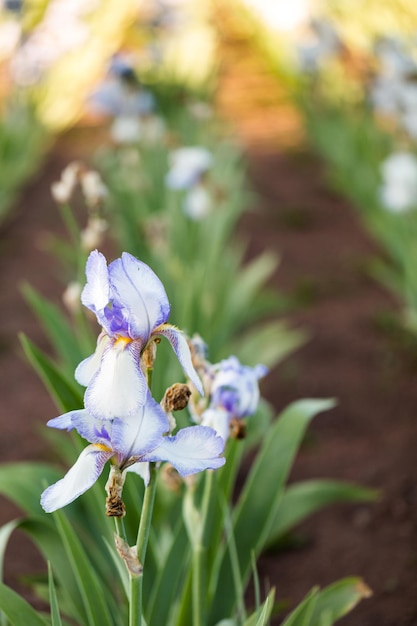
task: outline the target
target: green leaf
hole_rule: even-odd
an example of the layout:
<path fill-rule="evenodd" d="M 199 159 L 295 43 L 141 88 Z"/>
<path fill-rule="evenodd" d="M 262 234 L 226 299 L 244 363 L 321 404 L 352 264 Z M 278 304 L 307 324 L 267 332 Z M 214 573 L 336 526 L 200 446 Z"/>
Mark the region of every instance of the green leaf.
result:
<path fill-rule="evenodd" d="M 13 531 L 19 526 L 20 520 L 16 519 L 18 520 L 13 520 L 3 525 L 0 529 L 0 581 L 3 577 L 3 572 L 4 556 L 7 545 L 10 537 Z"/>
<path fill-rule="evenodd" d="M 250 570 L 251 556 L 252 550 L 257 556 L 262 551 L 270 533 L 283 492 L 285 483 L 294 458 L 310 420 L 318 413 L 334 406 L 334 400 L 305 399 L 293 403 L 285 410 L 272 426 L 257 456 L 241 494 L 234 516 L 234 534 L 240 567 L 242 580 L 246 583 Z M 219 550 L 219 554 L 222 559 L 217 581 L 217 587 L 213 603 L 211 621 L 214 623 L 232 612 L 235 601 L 233 594 L 224 594 L 223 591 L 232 579 L 232 566 L 228 555 Z"/>
<path fill-rule="evenodd" d="M 25 283 L 22 287 L 23 294 L 40 321 L 45 332 L 49 338 L 54 349 L 59 356 L 62 362 L 75 367 L 85 356 L 81 351 L 77 343 L 74 339 L 74 332 L 68 323 L 62 311 L 56 306 L 45 298 L 29 285 Z"/>
<path fill-rule="evenodd" d="M 319 588 L 315 586 L 295 609 L 291 613 L 285 620 L 281 626 L 310 626 L 311 622 L 311 617 L 314 611 L 318 598 Z"/>
<path fill-rule="evenodd" d="M 327 587 L 319 593 L 318 599 L 311 619 L 311 626 L 318 624 L 321 618 L 325 616 L 326 623 L 332 624 L 347 614 L 363 599 L 371 596 L 372 592 L 362 579 L 355 577 L 349 577 L 336 582 Z"/>
<path fill-rule="evenodd" d="M 40 495 L 47 484 L 51 484 L 61 478 L 62 472 L 50 465 L 42 463 L 7 463 L 0 466 L 0 493 L 12 501 L 25 512 L 31 515 L 39 515 L 44 513 L 40 505 Z"/>
<path fill-rule="evenodd" d="M 62 626 L 59 609 L 55 586 L 52 571 L 51 563 L 48 560 L 48 573 L 49 591 L 49 595 L 51 610 L 51 618 L 52 626 Z"/>
<path fill-rule="evenodd" d="M 274 605 L 275 589 L 272 589 L 269 593 L 265 601 L 262 606 L 260 611 L 257 611 L 252 615 L 245 621 L 244 626 L 265 626 L 267 625 L 273 609 Z"/>
<path fill-rule="evenodd" d="M 6 616 L 9 622 L 14 626 L 30 625 L 31 626 L 48 626 L 48 622 L 29 604 L 20 596 L 10 588 L 2 583 L 0 583 L 0 609 Z"/>
<path fill-rule="evenodd" d="M 57 525 L 58 531 L 62 540 L 67 557 L 75 576 L 76 580 L 85 609 L 89 626 L 96 626 L 98 623 L 101 626 L 114 626 L 109 605 L 107 600 L 113 599 L 113 595 L 105 589 L 104 583 L 98 577 L 87 557 L 75 531 L 71 526 L 63 511 L 58 511 L 53 514 Z"/>
<path fill-rule="evenodd" d="M 278 540 L 295 525 L 308 516 L 322 508 L 331 504 L 343 502 L 367 502 L 375 500 L 378 496 L 378 492 L 351 483 L 332 480 L 310 480 L 289 486 L 283 495 L 276 512 L 267 541 L 267 545 L 271 545 Z"/>
<path fill-rule="evenodd" d="M 230 352 L 237 355 L 241 362 L 250 365 L 255 365 L 260 362 L 269 367 L 275 366 L 290 354 L 299 348 L 307 341 L 308 337 L 307 333 L 298 329 L 290 329 L 287 324 L 281 321 L 272 321 L 258 326 L 240 334 L 238 339 L 232 344 Z"/>
<path fill-rule="evenodd" d="M 55 364 L 45 355 L 24 335 L 20 333 L 19 337 L 24 351 L 27 358 L 44 383 L 60 410 L 67 412 L 73 410 L 82 406 L 83 397 L 80 389 L 63 375 Z"/>

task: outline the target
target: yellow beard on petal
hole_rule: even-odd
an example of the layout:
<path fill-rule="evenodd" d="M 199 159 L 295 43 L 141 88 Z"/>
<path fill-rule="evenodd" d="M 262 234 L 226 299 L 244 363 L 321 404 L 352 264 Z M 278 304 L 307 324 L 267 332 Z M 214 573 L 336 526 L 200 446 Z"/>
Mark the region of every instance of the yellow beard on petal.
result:
<path fill-rule="evenodd" d="M 128 344 L 132 343 L 133 340 L 130 338 L 122 336 L 121 336 L 116 339 L 116 340 L 113 346 L 113 348 L 114 348 L 119 351 L 123 351 L 126 347 Z"/>

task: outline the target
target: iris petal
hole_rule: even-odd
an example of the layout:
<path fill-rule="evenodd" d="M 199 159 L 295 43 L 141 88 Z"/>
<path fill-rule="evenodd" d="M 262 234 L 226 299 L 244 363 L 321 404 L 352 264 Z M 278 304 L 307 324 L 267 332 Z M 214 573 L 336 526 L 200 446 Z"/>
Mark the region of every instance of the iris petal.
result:
<path fill-rule="evenodd" d="M 163 324 L 163 325 L 155 329 L 154 334 L 164 336 L 170 343 L 184 371 L 196 388 L 200 395 L 204 395 L 204 393 L 201 381 L 192 363 L 190 350 L 186 339 L 183 333 L 174 326 L 167 324 Z"/>
<path fill-rule="evenodd" d="M 147 382 L 139 364 L 139 348 L 134 342 L 118 345 L 116 341 L 103 355 L 100 368 L 91 381 L 86 391 L 84 399 L 87 410 L 95 417 L 103 419 L 110 419 L 116 416 L 122 418 L 135 413 L 146 400 L 147 390 Z"/>
<path fill-rule="evenodd" d="M 95 250 L 89 254 L 86 266 L 86 270 L 87 282 L 82 292 L 81 298 L 82 304 L 97 314 L 97 312 L 104 309 L 110 300 L 110 289 L 109 284 L 107 263 L 105 257 L 99 251 Z"/>
<path fill-rule="evenodd" d="M 123 456 L 126 460 L 135 456 L 139 457 L 153 449 L 161 443 L 163 436 L 169 429 L 169 423 L 166 415 L 159 404 L 153 399 L 148 391 L 146 399 L 146 403 L 140 407 L 138 411 L 122 420 L 118 419 L 114 420 L 111 440 L 113 449 Z"/>
<path fill-rule="evenodd" d="M 154 272 L 146 265 L 131 255 L 125 252 L 122 257 L 112 262 L 109 266 L 109 273 L 111 286 L 118 299 L 129 312 L 129 334 L 132 339 L 141 339 L 145 343 L 149 340 L 152 330 L 157 326 L 163 323 L 168 319 L 170 308 L 165 290 L 161 282 Z"/>
<path fill-rule="evenodd" d="M 208 469 L 216 469 L 225 464 L 225 458 L 218 456 L 223 452 L 224 446 L 224 442 L 222 438 L 218 436 L 213 429 L 203 426 L 192 426 L 180 430 L 176 436 L 172 437 L 164 437 L 162 443 L 154 450 L 140 459 L 143 461 L 168 461 L 175 467 L 181 476 L 185 476 L 199 472 Z"/>
<path fill-rule="evenodd" d="M 41 504 L 44 510 L 49 513 L 67 505 L 86 491 L 96 482 L 102 471 L 105 463 L 113 455 L 112 451 L 103 450 L 103 446 L 91 445 L 83 450 L 76 462 L 63 478 L 46 489 L 41 496 Z"/>
<path fill-rule="evenodd" d="M 108 345 L 111 339 L 106 335 L 100 335 L 97 342 L 96 351 L 91 355 L 82 361 L 77 367 L 74 375 L 77 382 L 86 387 L 100 368 L 102 357 L 105 349 Z"/>

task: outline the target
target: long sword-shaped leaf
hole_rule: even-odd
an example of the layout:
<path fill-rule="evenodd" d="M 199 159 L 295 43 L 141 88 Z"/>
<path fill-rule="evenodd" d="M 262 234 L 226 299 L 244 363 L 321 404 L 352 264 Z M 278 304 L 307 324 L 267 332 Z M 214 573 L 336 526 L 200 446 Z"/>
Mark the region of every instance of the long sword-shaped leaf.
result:
<path fill-rule="evenodd" d="M 50 465 L 43 463 L 8 463 L 0 466 L 0 493 L 12 501 L 25 512 L 31 515 L 39 515 L 43 513 L 40 504 L 40 495 L 46 484 L 51 484 L 57 481 L 61 476 L 62 472 L 58 469 Z"/>
<path fill-rule="evenodd" d="M 66 320 L 61 310 L 56 306 L 41 295 L 32 287 L 25 283 L 22 288 L 23 294 L 40 321 L 44 330 L 51 342 L 61 361 L 74 368 L 85 357 L 74 337 L 74 332 Z"/>
<path fill-rule="evenodd" d="M 56 521 L 58 530 L 66 552 L 69 563 L 74 573 L 86 612 L 89 626 L 115 626 L 113 621 L 108 600 L 113 599 L 113 595 L 106 591 L 103 581 L 100 580 L 94 571 L 92 565 L 88 560 L 81 544 L 74 530 L 70 525 L 68 519 L 62 511 L 58 511 L 53 514 Z"/>
<path fill-rule="evenodd" d="M 51 610 L 51 618 L 52 626 L 62 626 L 59 609 L 57 597 L 55 585 L 52 572 L 51 564 L 48 560 L 48 577 L 49 591 L 49 595 Z"/>
<path fill-rule="evenodd" d="M 338 581 L 328 586 L 320 592 L 315 608 L 310 621 L 310 626 L 314 626 L 319 623 L 323 615 L 326 615 L 328 623 L 333 624 L 348 613 L 362 600 L 371 596 L 372 592 L 362 579 L 355 577 L 350 577 Z"/>
<path fill-rule="evenodd" d="M 29 361 L 44 383 L 60 410 L 67 412 L 82 407 L 82 392 L 72 381 L 68 379 L 61 373 L 56 365 L 45 355 L 24 335 L 20 333 L 19 337 L 25 354 Z"/>
<path fill-rule="evenodd" d="M 20 626 L 24 625 L 37 626 L 48 626 L 48 622 L 29 604 L 19 595 L 10 588 L 2 583 L 0 583 L 0 609 L 6 616 L 12 626 Z"/>
<path fill-rule="evenodd" d="M 250 571 L 252 550 L 256 557 L 264 547 L 283 494 L 283 489 L 295 455 L 310 421 L 317 413 L 332 408 L 335 403 L 331 400 L 304 399 L 291 404 L 281 415 L 273 425 L 270 432 L 258 454 L 244 487 L 234 515 L 234 535 L 238 554 L 242 580 L 246 582 Z M 217 590 L 213 598 L 211 621 L 215 623 L 225 617 L 231 615 L 235 601 L 233 594 L 224 594 L 224 589 L 229 587 L 232 579 L 232 566 L 227 552 L 220 554 L 222 559 L 217 582 Z"/>
<path fill-rule="evenodd" d="M 332 480 L 309 480 L 292 485 L 286 490 L 280 502 L 273 521 L 267 542 L 268 546 L 277 541 L 296 524 L 309 515 L 324 507 L 334 503 L 349 502 L 367 502 L 374 501 L 378 496 L 378 492 L 350 483 Z"/>

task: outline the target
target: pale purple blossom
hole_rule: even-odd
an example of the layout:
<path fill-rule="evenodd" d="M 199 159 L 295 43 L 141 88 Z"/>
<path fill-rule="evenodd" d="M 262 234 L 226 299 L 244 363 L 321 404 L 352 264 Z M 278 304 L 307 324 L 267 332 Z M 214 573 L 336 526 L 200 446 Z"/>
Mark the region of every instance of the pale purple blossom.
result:
<path fill-rule="evenodd" d="M 213 429 L 203 426 L 193 426 L 180 430 L 176 436 L 165 435 L 169 430 L 169 421 L 161 406 L 154 400 L 148 391 L 145 402 L 136 413 L 123 420 L 116 417 L 112 419 L 96 419 L 84 409 L 70 412 L 49 421 L 48 425 L 57 429 L 75 430 L 90 443 L 81 453 L 76 462 L 63 478 L 46 489 L 41 496 L 41 504 L 46 512 L 52 512 L 70 503 L 90 488 L 99 478 L 107 461 L 121 472 L 133 471 L 141 475 L 147 484 L 149 478 L 148 463 L 166 461 L 173 465 L 179 473 L 183 477 L 208 469 L 217 469 L 225 463 L 225 459 L 221 456 L 224 446 L 222 438 L 217 435 Z"/>
<path fill-rule="evenodd" d="M 145 401 L 148 389 L 145 375 L 142 369 L 141 358 L 149 343 L 160 337 L 167 338 L 174 350 L 185 372 L 196 388 L 202 393 L 201 382 L 192 364 L 190 352 L 185 336 L 178 328 L 166 323 L 170 313 L 170 305 L 164 288 L 160 280 L 147 265 L 126 252 L 107 266 L 105 257 L 95 249 L 89 256 L 86 268 L 87 282 L 81 296 L 82 303 L 93 312 L 102 328 L 94 354 L 80 363 L 75 372 L 76 381 L 87 387 L 84 399 L 85 406 L 89 413 L 98 419 L 110 419 L 116 416 L 122 420 L 136 413 Z"/>

